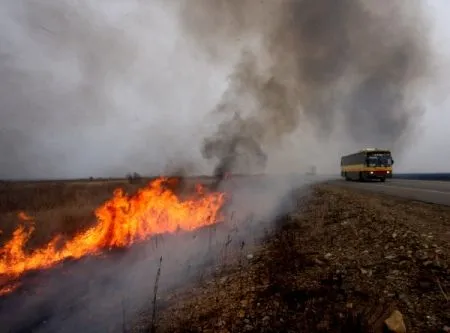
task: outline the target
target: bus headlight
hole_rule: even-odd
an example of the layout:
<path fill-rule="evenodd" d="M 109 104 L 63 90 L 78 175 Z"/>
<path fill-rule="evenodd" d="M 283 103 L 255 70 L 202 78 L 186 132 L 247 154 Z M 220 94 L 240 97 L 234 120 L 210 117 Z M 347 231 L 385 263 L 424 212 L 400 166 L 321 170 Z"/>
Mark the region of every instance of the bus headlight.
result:
<path fill-rule="evenodd" d="M 389 171 L 385 172 L 388 174 L 391 172 Z"/>
<path fill-rule="evenodd" d="M 370 170 L 370 174 L 373 174 L 375 172 L 371 171 Z"/>

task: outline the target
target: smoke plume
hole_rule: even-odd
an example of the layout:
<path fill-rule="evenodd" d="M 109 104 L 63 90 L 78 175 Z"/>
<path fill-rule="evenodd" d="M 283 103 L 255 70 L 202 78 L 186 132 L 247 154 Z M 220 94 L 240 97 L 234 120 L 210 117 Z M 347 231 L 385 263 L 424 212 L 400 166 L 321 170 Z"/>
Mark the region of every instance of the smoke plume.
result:
<path fill-rule="evenodd" d="M 333 133 L 341 132 L 340 140 L 370 146 L 384 146 L 401 152 L 413 130 L 416 118 L 421 115 L 422 106 L 415 96 L 428 69 L 429 45 L 427 20 L 418 1 L 341 0 L 327 0 L 265 1 L 194 0 L 185 2 L 180 12 L 182 24 L 192 42 L 210 55 L 210 60 L 219 63 L 243 52 L 229 80 L 228 87 L 215 111 L 225 115 L 225 119 L 214 136 L 205 140 L 205 150 L 216 154 L 204 154 L 206 158 L 216 157 L 219 161 L 217 170 L 228 164 L 233 169 L 229 160 L 240 160 L 236 142 L 252 142 L 252 148 L 246 148 L 247 155 L 260 156 L 263 149 L 267 151 L 282 149 L 283 139 L 301 129 L 312 128 L 315 136 L 325 142 L 331 140 Z M 242 120 L 238 126 L 234 114 L 238 114 Z"/>
<path fill-rule="evenodd" d="M 261 170 L 265 164 L 270 165 L 282 151 L 291 152 L 279 159 L 285 166 L 293 155 L 313 156 L 317 148 L 335 150 L 377 145 L 399 150 L 404 148 L 422 110 L 416 94 L 422 83 L 421 79 L 428 68 L 429 42 L 428 22 L 418 0 L 406 1 L 369 0 L 365 1 L 297 0 L 266 1 L 238 0 L 131 1 L 114 5 L 104 0 L 84 3 L 31 1 L 25 3 L 10 0 L 2 2 L 0 13 L 0 74 L 0 153 L 11 157 L 0 162 L 0 178 L 68 178 L 94 176 L 122 176 L 128 172 L 158 174 L 187 162 L 196 173 L 208 172 L 208 166 L 198 149 L 205 136 L 206 157 L 234 169 Z M 245 138 L 236 139 L 235 132 L 244 127 Z M 214 133 L 218 122 L 224 125 Z M 216 111 L 206 118 L 211 109 Z"/>
<path fill-rule="evenodd" d="M 2 79 L 0 83 L 0 155 L 9 157 L 0 159 L 0 179 L 35 179 L 103 177 L 123 177 L 126 173 L 135 171 L 141 174 L 158 175 L 181 164 L 193 164 L 196 173 L 202 173 L 204 161 L 198 149 L 203 135 L 202 119 L 215 105 L 223 90 L 220 86 L 224 80 L 227 71 L 204 60 L 202 55 L 193 55 L 180 36 L 175 13 L 167 1 L 156 0 L 148 2 L 136 0 L 113 3 L 104 0 L 80 2 L 62 0 L 58 2 L 5 0 L 0 3 L 0 71 Z"/>

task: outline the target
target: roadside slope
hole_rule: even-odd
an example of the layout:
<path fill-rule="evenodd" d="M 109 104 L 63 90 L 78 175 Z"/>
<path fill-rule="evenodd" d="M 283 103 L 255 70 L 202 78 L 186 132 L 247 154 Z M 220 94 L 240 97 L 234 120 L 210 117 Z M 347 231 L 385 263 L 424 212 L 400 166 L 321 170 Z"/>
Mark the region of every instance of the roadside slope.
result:
<path fill-rule="evenodd" d="M 312 196 L 305 203 L 299 202 L 298 212 L 278 220 L 273 232 L 260 247 L 237 254 L 233 265 L 217 267 L 212 278 L 205 280 L 190 289 L 176 292 L 162 301 L 168 306 L 159 313 L 158 332 L 278 332 L 285 331 L 308 332 L 379 332 L 384 320 L 395 307 L 403 313 L 408 332 L 437 332 L 450 323 L 450 303 L 448 299 L 450 291 L 450 207 L 414 202 L 381 194 L 365 193 L 331 185 L 315 186 Z M 139 332 L 149 327 L 150 316 L 145 315 L 134 331 Z"/>

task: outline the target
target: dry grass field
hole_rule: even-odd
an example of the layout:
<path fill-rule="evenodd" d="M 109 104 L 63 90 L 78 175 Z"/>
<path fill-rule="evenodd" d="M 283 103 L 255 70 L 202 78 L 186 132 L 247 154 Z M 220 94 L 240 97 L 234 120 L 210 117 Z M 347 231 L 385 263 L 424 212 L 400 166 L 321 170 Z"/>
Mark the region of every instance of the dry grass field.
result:
<path fill-rule="evenodd" d="M 10 238 L 19 221 L 18 214 L 24 212 L 36 221 L 36 229 L 28 243 L 31 248 L 37 247 L 49 241 L 56 234 L 71 236 L 81 229 L 87 228 L 95 222 L 94 210 L 113 196 L 114 189 L 121 188 L 128 194 L 132 194 L 155 178 L 143 178 L 138 181 L 133 182 L 123 179 L 56 181 L 24 182 L 0 182 L 0 240 L 0 245 Z M 187 186 L 191 187 L 199 182 L 206 183 L 206 177 L 197 177 L 188 182 Z"/>
<path fill-rule="evenodd" d="M 28 243 L 29 247 L 37 247 L 47 242 L 56 234 L 72 235 L 82 228 L 86 228 L 95 222 L 94 209 L 112 196 L 114 189 L 121 186 L 131 193 L 137 190 L 143 184 L 130 184 L 125 180 L 103 181 L 87 181 L 59 182 L 4 182 L 0 184 L 0 228 L 2 232 L 0 236 L 0 245 L 10 238 L 19 221 L 18 214 L 22 211 L 34 218 L 36 222 L 36 229 Z"/>

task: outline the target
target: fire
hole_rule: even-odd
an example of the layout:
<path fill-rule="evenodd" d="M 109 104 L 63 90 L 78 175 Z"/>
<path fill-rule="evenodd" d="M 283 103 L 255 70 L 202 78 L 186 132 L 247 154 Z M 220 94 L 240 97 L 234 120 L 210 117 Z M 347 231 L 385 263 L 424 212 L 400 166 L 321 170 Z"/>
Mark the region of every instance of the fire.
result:
<path fill-rule="evenodd" d="M 20 286 L 20 283 L 18 282 L 13 282 L 10 284 L 8 284 L 2 287 L 0 287 L 0 297 L 2 296 L 10 293 L 16 289 Z"/>
<path fill-rule="evenodd" d="M 44 246 L 29 252 L 25 251 L 26 244 L 35 229 L 32 218 L 23 213 L 18 214 L 20 219 L 27 222 L 27 227 L 21 225 L 14 232 L 12 237 L 0 250 L 0 278 L 6 279 L 10 287 L 0 287 L 0 295 L 8 293 L 15 289 L 16 284 L 11 283 L 21 275 L 28 271 L 49 268 L 62 261 L 69 258 L 77 259 L 89 255 L 96 255 L 106 250 L 119 247 L 127 247 L 135 243 L 149 238 L 158 234 L 174 232 L 178 230 L 191 231 L 200 227 L 216 223 L 220 218 L 220 210 L 225 200 L 224 194 L 216 192 L 206 193 L 202 186 L 197 186 L 195 195 L 185 200 L 180 199 L 170 188 L 172 184 L 168 178 L 159 178 L 138 191 L 135 195 L 129 196 L 121 189 L 116 189 L 112 198 L 96 209 L 95 213 L 97 222 L 94 226 L 78 234 L 72 239 L 61 246 L 61 237 L 57 236 Z"/>

